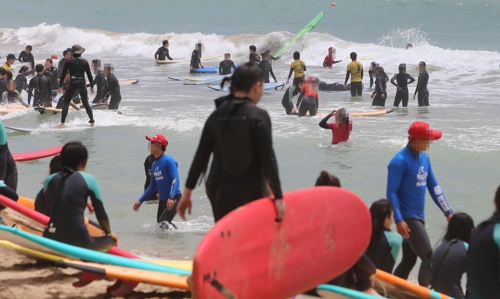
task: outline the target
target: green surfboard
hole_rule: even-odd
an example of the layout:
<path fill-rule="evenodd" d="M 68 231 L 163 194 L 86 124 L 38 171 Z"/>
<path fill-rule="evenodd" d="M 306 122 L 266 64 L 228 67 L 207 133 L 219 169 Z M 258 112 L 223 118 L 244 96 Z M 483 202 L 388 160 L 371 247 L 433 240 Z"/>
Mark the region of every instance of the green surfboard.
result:
<path fill-rule="evenodd" d="M 307 33 L 314 29 L 316 25 L 320 22 L 324 15 L 324 12 L 321 12 L 312 20 L 300 31 L 294 36 L 276 53 L 272 56 L 276 57 L 280 56 L 284 54 L 289 51 L 291 47 L 297 39 L 301 38 L 302 37 Z"/>

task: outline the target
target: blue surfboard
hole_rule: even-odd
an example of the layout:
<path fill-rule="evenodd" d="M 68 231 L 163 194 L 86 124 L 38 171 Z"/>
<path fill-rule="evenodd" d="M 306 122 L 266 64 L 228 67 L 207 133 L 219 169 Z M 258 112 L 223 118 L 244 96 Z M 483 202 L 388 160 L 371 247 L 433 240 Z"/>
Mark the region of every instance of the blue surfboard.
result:
<path fill-rule="evenodd" d="M 218 73 L 218 68 L 195 68 L 194 71 L 198 73 Z"/>

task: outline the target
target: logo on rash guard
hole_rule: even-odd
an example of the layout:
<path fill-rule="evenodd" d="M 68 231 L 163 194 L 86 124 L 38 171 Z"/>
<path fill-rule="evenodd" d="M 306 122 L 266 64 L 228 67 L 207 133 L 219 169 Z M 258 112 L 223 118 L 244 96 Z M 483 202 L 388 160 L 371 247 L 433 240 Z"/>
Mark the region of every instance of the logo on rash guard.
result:
<path fill-rule="evenodd" d="M 156 166 L 154 173 L 155 180 L 162 180 L 163 178 L 163 176 L 161 171 L 158 166 L 157 168 Z"/>
<path fill-rule="evenodd" d="M 426 182 L 428 174 L 425 170 L 424 166 L 420 166 L 420 167 L 417 174 L 417 181 L 416 185 L 417 187 L 426 186 Z"/>

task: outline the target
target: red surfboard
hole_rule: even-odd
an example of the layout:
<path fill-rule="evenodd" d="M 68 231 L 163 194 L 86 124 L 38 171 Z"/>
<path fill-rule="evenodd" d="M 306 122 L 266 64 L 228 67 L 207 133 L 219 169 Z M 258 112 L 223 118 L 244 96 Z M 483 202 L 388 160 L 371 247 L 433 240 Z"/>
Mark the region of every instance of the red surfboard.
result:
<path fill-rule="evenodd" d="M 282 222 L 275 222 L 276 213 L 272 200 L 265 198 L 250 203 L 232 212 L 220 220 L 204 237 L 195 253 L 192 280 L 192 294 L 195 299 L 218 299 L 228 298 L 249 299 L 272 299 L 287 298 L 311 289 L 336 277 L 347 270 L 357 261 L 367 248 L 371 234 L 371 217 L 367 207 L 360 197 L 348 190 L 335 187 L 316 187 L 285 193 L 286 213 Z"/>
<path fill-rule="evenodd" d="M 29 152 L 20 153 L 12 154 L 13 157 L 16 162 L 28 161 L 33 160 L 54 156 L 60 153 L 63 147 L 62 145 L 58 146 L 42 150 Z"/>

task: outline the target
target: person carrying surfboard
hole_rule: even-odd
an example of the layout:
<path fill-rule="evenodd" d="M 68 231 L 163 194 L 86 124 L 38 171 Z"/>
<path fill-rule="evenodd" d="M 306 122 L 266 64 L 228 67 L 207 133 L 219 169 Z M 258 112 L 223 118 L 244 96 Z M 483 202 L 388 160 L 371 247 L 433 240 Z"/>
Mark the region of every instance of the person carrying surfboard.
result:
<path fill-rule="evenodd" d="M 272 143 L 271 119 L 266 111 L 256 106 L 262 97 L 264 80 L 261 70 L 253 62 L 248 62 L 236 69 L 231 78 L 225 78 L 221 84 L 222 89 L 227 81 L 231 81 L 230 94 L 215 100 L 217 109 L 210 115 L 205 124 L 199 144 L 187 178 L 183 195 L 177 207 L 178 213 L 182 219 L 186 219 L 186 209 L 191 215 L 192 201 L 191 194 L 197 183 L 200 176 L 205 173 L 211 155 L 213 154 L 213 160 L 206 183 L 206 193 L 211 203 L 214 216 L 216 222 L 233 210 L 250 202 L 271 195 L 269 187 L 272 191 L 278 221 L 282 220 L 285 214 L 285 209 L 279 176 L 278 166 Z"/>
<path fill-rule="evenodd" d="M 349 137 L 352 130 L 352 124 L 349 118 L 349 114 L 345 108 L 341 108 L 337 110 L 332 110 L 332 112 L 326 116 L 320 121 L 319 126 L 325 129 L 330 129 L 332 132 L 332 144 L 336 144 L 347 141 Z M 335 122 L 328 123 L 328 121 L 333 115 L 335 118 Z"/>
<path fill-rule="evenodd" d="M 323 64 L 323 66 L 327 68 L 331 68 L 333 65 L 334 64 L 342 62 L 342 60 L 335 61 L 335 57 L 336 49 L 333 47 L 329 47 L 327 56 L 325 58 Z"/>
<path fill-rule="evenodd" d="M 158 48 L 158 50 L 156 51 L 154 56 L 157 63 L 160 60 L 166 60 L 166 58 L 169 60 L 173 60 L 169 55 L 169 51 L 168 46 L 169 48 L 169 44 L 168 40 L 164 40 L 162 43 L 162 47 Z"/>
<path fill-rule="evenodd" d="M 350 89 L 352 97 L 362 96 L 362 91 L 363 87 L 362 83 L 363 75 L 363 65 L 357 59 L 357 53 L 351 51 L 350 56 L 352 62 L 347 65 L 347 69 L 345 81 L 344 85 L 344 89 L 347 90 L 347 82 L 351 76 L 351 85 Z"/>
<path fill-rule="evenodd" d="M 112 233 L 109 221 L 103 204 L 101 192 L 96 179 L 91 175 L 85 172 L 88 159 L 88 152 L 86 147 L 79 141 L 74 141 L 65 144 L 60 154 L 63 171 L 55 173 L 47 177 L 44 184 L 44 193 L 47 204 L 50 206 L 50 219 L 44 231 L 43 236 L 47 238 L 72 245 L 103 252 L 109 251 L 118 241 L 116 235 Z M 88 198 L 89 198 L 99 223 L 106 236 L 99 237 L 91 237 L 84 220 L 84 212 L 88 205 Z"/>
<path fill-rule="evenodd" d="M 394 275 L 407 279 L 415 263 L 417 256 L 422 260 L 418 276 L 419 284 L 426 287 L 430 284 L 430 274 L 432 247 L 425 226 L 425 216 L 424 212 L 426 188 L 435 202 L 449 222 L 453 215 L 453 211 L 447 201 L 439 185 L 432 169 L 429 157 L 425 152 L 432 141 L 440 139 L 442 135 L 442 131 L 432 129 L 425 121 L 415 121 L 408 130 L 408 143 L 390 162 L 388 166 L 387 191 L 386 196 L 391 201 L 398 233 L 408 242 L 403 245 L 403 257 L 401 262 L 395 270 Z"/>
<path fill-rule="evenodd" d="M 180 182 L 178 172 L 178 163 L 170 156 L 165 154 L 168 144 L 168 142 L 165 136 L 160 134 L 157 134 L 153 136 L 146 136 L 146 138 L 150 143 L 151 153 L 154 155 L 155 159 L 151 167 L 154 178 L 150 180 L 150 184 L 141 197 L 134 203 L 133 210 L 138 212 L 143 202 L 152 196 L 155 192 L 159 192 L 159 202 L 157 214 L 157 221 L 161 228 L 168 228 L 168 224 L 169 224 L 176 228 L 172 221 L 176 214 L 177 205 L 181 197 Z M 162 222 L 168 222 L 167 226 Z"/>

